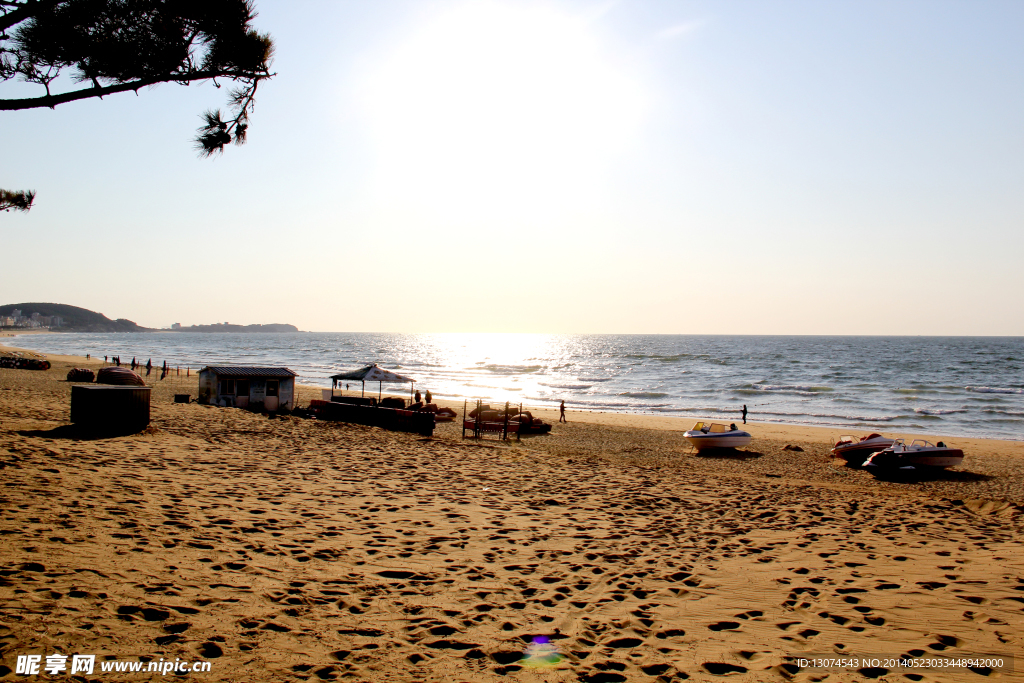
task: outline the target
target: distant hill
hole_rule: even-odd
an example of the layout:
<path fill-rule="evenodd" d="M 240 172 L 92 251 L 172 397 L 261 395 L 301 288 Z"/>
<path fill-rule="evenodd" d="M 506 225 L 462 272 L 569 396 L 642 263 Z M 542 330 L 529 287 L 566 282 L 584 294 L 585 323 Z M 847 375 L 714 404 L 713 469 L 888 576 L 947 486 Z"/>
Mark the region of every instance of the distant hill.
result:
<path fill-rule="evenodd" d="M 121 319 L 111 320 L 104 315 L 90 310 L 70 305 L 53 303 L 19 303 L 0 307 L 0 317 L 12 315 L 15 309 L 20 310 L 23 316 L 30 316 L 34 313 L 38 313 L 42 316 L 59 316 L 64 320 L 60 328 L 52 328 L 59 331 L 78 332 L 146 332 L 154 330 L 142 327 L 127 319 Z"/>
<path fill-rule="evenodd" d="M 229 333 L 278 333 L 299 332 L 298 328 L 289 324 L 264 324 L 238 325 L 226 323 L 219 323 L 208 325 L 195 325 L 187 327 L 171 328 L 176 332 Z"/>

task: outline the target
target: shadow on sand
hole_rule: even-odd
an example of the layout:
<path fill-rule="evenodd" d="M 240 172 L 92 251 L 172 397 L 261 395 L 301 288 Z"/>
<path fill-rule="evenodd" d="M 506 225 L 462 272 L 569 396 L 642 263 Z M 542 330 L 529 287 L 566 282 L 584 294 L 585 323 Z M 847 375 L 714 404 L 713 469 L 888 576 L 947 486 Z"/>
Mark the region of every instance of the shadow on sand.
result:
<path fill-rule="evenodd" d="M 981 482 L 993 480 L 995 476 L 967 471 L 949 470 L 938 468 L 918 467 L 914 469 L 903 470 L 897 469 L 880 469 L 872 472 L 870 468 L 859 468 L 870 472 L 877 479 L 884 481 L 906 483 L 919 483 L 933 481 L 960 482 Z"/>
<path fill-rule="evenodd" d="M 765 454 L 756 451 L 738 450 L 735 448 L 706 448 L 693 454 L 695 457 L 737 460 L 747 460 L 761 457 Z"/>
<path fill-rule="evenodd" d="M 148 431 L 150 427 L 106 430 L 85 429 L 76 425 L 64 425 L 48 430 L 22 430 L 17 432 L 20 436 L 59 440 L 93 441 L 127 436 Z"/>

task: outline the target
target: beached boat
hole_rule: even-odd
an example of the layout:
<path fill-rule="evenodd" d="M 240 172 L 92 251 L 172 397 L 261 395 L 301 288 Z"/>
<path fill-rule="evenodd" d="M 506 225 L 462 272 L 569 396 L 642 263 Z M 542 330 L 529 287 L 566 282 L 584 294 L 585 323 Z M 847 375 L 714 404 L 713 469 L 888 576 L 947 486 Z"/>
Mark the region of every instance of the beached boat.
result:
<path fill-rule="evenodd" d="M 877 433 L 872 433 L 859 439 L 851 435 L 841 435 L 831 450 L 831 455 L 843 458 L 850 465 L 857 466 L 862 464 L 870 455 L 893 445 L 894 440 L 883 436 Z"/>
<path fill-rule="evenodd" d="M 902 439 L 896 439 L 892 446 L 871 455 L 864 463 L 865 468 L 893 469 L 922 468 L 945 468 L 960 465 L 964 458 L 962 449 L 948 447 L 942 441 L 935 444 L 925 440 L 914 440 L 908 447 Z"/>
<path fill-rule="evenodd" d="M 721 424 L 697 422 L 692 429 L 684 433 L 684 437 L 690 442 L 697 451 L 715 448 L 736 448 L 748 445 L 752 439 L 752 435 L 745 431 L 739 430 L 734 424 L 727 427 Z"/>

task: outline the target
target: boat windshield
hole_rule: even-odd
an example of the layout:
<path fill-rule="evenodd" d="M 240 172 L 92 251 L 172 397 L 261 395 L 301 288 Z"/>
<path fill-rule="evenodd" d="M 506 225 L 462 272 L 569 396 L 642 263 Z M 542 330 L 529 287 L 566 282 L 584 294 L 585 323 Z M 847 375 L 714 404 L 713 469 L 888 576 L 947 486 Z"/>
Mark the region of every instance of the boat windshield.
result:
<path fill-rule="evenodd" d="M 715 423 L 710 426 L 709 431 L 711 433 L 723 433 L 729 431 L 725 425 Z"/>

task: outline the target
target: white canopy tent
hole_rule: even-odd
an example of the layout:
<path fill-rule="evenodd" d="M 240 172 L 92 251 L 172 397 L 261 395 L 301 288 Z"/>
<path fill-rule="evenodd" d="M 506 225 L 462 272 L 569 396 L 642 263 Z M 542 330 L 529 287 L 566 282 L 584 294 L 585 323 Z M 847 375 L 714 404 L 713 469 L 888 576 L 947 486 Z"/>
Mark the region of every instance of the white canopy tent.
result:
<path fill-rule="evenodd" d="M 379 385 L 379 400 L 382 396 L 382 386 L 383 382 L 394 383 L 412 383 L 410 394 L 413 395 L 415 380 L 384 369 L 375 363 L 359 369 L 331 376 L 332 382 L 332 393 L 342 380 L 356 380 L 362 382 L 362 395 L 365 395 L 365 382 L 370 381 L 377 381 Z"/>

